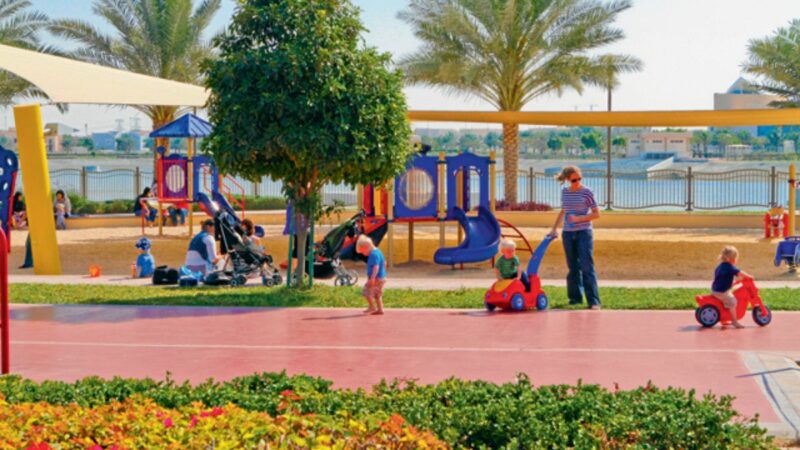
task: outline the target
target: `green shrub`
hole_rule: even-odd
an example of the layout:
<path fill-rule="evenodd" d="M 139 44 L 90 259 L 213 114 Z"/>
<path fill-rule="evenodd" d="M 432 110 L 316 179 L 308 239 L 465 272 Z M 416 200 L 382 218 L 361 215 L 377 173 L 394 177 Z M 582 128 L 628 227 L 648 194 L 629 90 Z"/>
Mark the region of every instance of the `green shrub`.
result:
<path fill-rule="evenodd" d="M 527 377 L 521 375 L 516 382 L 499 385 L 487 382 L 450 379 L 431 385 L 395 382 L 378 384 L 369 394 L 365 391 L 334 390 L 328 380 L 302 375 L 289 377 L 284 374 L 266 373 L 237 378 L 223 383 L 210 381 L 194 386 L 167 381 L 89 378 L 72 383 L 46 381 L 41 384 L 14 376 L 0 378 L 0 392 L 9 403 L 44 402 L 65 405 L 73 402 L 88 408 L 126 399 L 136 395 L 151 399 L 164 408 L 183 408 L 197 401 L 209 407 L 224 406 L 230 403 L 247 410 L 266 412 L 274 416 L 289 407 L 306 414 L 336 415 L 344 412 L 360 418 L 381 414 L 399 414 L 415 427 L 431 431 L 441 439 L 456 447 L 475 448 L 628 448 L 758 449 L 774 448 L 772 441 L 758 425 L 757 419 L 746 419 L 736 413 L 730 396 L 716 397 L 710 394 L 697 398 L 694 391 L 648 386 L 628 391 L 610 391 L 599 386 L 582 384 L 533 387 Z"/>

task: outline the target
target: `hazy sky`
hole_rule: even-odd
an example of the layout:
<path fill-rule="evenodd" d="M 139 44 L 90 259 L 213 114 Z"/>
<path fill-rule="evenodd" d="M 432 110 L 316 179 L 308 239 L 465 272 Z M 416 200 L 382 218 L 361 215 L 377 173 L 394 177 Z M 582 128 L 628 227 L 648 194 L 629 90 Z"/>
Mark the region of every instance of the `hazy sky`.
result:
<path fill-rule="evenodd" d="M 632 54 L 641 59 L 645 64 L 643 72 L 622 76 L 622 84 L 615 94 L 614 107 L 620 110 L 636 110 L 711 109 L 713 105 L 713 92 L 723 92 L 740 74 L 740 66 L 746 55 L 746 47 L 749 39 L 768 35 L 794 18 L 800 18 L 800 0 L 633 0 L 633 7 L 620 16 L 618 24 L 626 33 L 626 39 L 607 50 Z M 369 32 L 366 37 L 367 43 L 398 56 L 411 52 L 419 45 L 408 28 L 395 17 L 408 3 L 404 0 L 353 0 L 363 9 L 362 17 Z M 73 106 L 66 115 L 61 115 L 52 107 L 45 107 L 45 121 L 59 121 L 81 129 L 87 124 L 90 131 L 113 130 L 117 118 L 125 119 L 126 127 L 131 116 L 138 115 L 144 127 L 150 125 L 140 114 L 128 109 L 84 106 Z M 487 104 L 466 98 L 448 96 L 435 90 L 411 87 L 406 90 L 411 109 L 491 109 Z M 527 110 L 586 110 L 605 107 L 605 93 L 596 89 L 587 89 L 582 95 L 572 92 L 561 97 L 551 96 L 540 98 L 528 105 Z M 35 7 L 54 17 L 76 17 L 92 21 L 91 0 L 33 0 Z M 217 30 L 224 27 L 235 7 L 235 0 L 223 0 L 223 8 L 211 28 Z M 0 118 L 0 126 L 12 123 L 11 112 L 5 112 Z"/>

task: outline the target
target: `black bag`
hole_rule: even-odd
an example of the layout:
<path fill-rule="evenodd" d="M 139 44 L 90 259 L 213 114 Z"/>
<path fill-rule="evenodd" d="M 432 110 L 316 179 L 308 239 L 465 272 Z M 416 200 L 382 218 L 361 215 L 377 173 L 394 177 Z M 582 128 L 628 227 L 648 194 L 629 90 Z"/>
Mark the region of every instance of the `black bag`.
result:
<path fill-rule="evenodd" d="M 213 272 L 207 275 L 203 281 L 205 285 L 212 286 L 225 286 L 230 285 L 231 277 L 227 274 L 223 272 L 217 271 L 218 272 Z"/>
<path fill-rule="evenodd" d="M 177 269 L 173 269 L 166 266 L 160 266 L 155 269 L 152 280 L 154 285 L 173 285 L 178 284 L 179 277 L 179 273 Z"/>

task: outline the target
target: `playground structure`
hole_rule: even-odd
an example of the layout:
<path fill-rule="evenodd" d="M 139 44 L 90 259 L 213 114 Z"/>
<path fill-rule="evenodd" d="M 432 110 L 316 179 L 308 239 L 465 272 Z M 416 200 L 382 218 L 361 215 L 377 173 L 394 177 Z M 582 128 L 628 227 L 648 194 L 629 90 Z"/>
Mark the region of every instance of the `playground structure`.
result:
<path fill-rule="evenodd" d="M 16 188 L 16 183 L 19 166 L 18 159 L 15 153 L 0 146 L 0 226 L 5 234 L 6 238 L 10 240 L 13 211 L 13 199 Z"/>
<path fill-rule="evenodd" d="M 789 214 L 781 207 L 773 207 L 764 215 L 764 237 L 767 239 L 781 236 L 785 238 L 789 236 Z"/>
<path fill-rule="evenodd" d="M 438 224 L 439 229 L 439 248 L 434 255 L 434 260 L 437 264 L 453 266 L 492 260 L 496 254 L 500 239 L 505 236 L 521 238 L 524 245 L 520 250 L 532 252 L 527 240 L 511 225 L 495 218 L 495 155 L 493 151 L 489 157 L 468 153 L 446 156 L 442 152 L 436 158 L 421 151 L 408 163 L 407 170 L 382 187 L 369 185 L 358 189 L 358 203 L 365 212 L 366 229 L 385 226 L 388 240 L 387 264 L 391 267 L 394 263 L 393 249 L 395 225 L 408 224 L 409 262 L 414 260 L 414 226 L 418 223 Z M 446 248 L 446 222 L 458 222 L 458 245 Z M 511 227 L 517 234 L 506 235 L 501 231 L 505 227 Z M 477 199 L 473 188 L 477 187 Z"/>
<path fill-rule="evenodd" d="M 159 128 L 150 133 L 150 137 L 158 139 L 185 138 L 188 142 L 186 155 L 174 154 L 166 155 L 163 147 L 156 148 L 156 196 L 157 200 L 159 235 L 163 234 L 162 221 L 164 204 L 178 205 L 182 203 L 197 204 L 205 213 L 214 218 L 214 213 L 218 208 L 223 210 L 238 221 L 244 220 L 245 210 L 244 189 L 230 177 L 221 175 L 212 158 L 196 154 L 196 139 L 208 136 L 212 129 L 211 124 L 191 113 L 187 113 L 174 121 Z M 190 211 L 187 217 L 189 236 L 193 236 L 193 216 Z M 241 218 L 237 215 L 232 203 L 237 205 L 241 211 Z M 230 186 L 234 186 L 239 192 L 238 197 Z M 142 235 L 145 229 L 143 215 L 142 220 Z"/>

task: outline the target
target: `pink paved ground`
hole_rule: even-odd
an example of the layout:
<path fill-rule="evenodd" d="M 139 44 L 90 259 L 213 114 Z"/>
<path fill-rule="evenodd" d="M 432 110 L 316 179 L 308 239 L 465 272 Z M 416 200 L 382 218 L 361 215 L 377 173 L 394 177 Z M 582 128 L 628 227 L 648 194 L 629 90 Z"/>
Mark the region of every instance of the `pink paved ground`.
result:
<path fill-rule="evenodd" d="M 796 351 L 800 313 L 777 312 L 772 325 L 758 329 L 749 319 L 747 330 L 699 329 L 690 311 L 658 312 L 609 311 L 553 311 L 521 314 L 444 310 L 390 310 L 384 317 L 366 316 L 353 309 L 282 309 L 13 305 L 12 310 L 12 371 L 30 378 L 72 380 L 89 375 L 163 378 L 167 370 L 178 380 L 200 381 L 209 377 L 225 379 L 258 371 L 286 371 L 317 375 L 334 380 L 340 387 L 368 387 L 383 378 L 407 377 L 430 383 L 452 376 L 501 382 L 510 381 L 519 372 L 527 372 L 536 384 L 587 382 L 632 389 L 651 380 L 659 386 L 671 385 L 737 396 L 736 407 L 748 416 L 759 412 L 763 422 L 780 422 L 777 415 L 742 361 L 741 351 Z"/>

